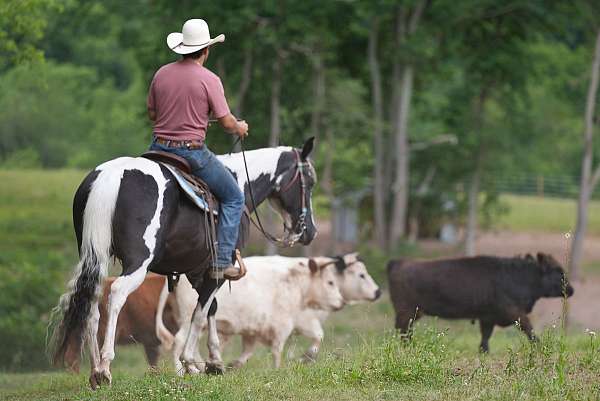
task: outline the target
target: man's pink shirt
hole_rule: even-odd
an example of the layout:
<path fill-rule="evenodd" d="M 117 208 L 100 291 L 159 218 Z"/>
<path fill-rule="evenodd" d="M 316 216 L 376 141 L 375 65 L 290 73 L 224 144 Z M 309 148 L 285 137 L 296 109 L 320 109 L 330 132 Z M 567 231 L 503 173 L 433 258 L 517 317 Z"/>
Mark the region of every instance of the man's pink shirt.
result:
<path fill-rule="evenodd" d="M 230 110 L 225 97 L 223 86 L 219 77 L 208 69 L 199 65 L 191 59 L 184 59 L 179 61 L 165 65 L 156 72 L 150 86 L 147 102 L 148 109 L 155 110 L 156 114 L 153 131 L 155 136 L 170 140 L 197 140 L 204 141 L 210 116 L 220 118 L 229 114 Z"/>

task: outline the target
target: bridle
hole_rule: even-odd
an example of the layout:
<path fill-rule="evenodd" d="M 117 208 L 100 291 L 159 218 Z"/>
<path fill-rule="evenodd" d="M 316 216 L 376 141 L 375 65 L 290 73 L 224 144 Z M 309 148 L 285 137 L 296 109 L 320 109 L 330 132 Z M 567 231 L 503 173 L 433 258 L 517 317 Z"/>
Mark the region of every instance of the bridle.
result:
<path fill-rule="evenodd" d="M 248 211 L 248 217 L 251 223 L 262 233 L 265 238 L 274 244 L 279 247 L 290 247 L 294 246 L 306 231 L 306 218 L 308 211 L 306 203 L 306 184 L 304 174 L 305 169 L 311 165 L 307 162 L 302 162 L 300 153 L 297 149 L 293 149 L 296 161 L 295 165 L 290 169 L 295 169 L 294 177 L 281 189 L 277 183 L 276 191 L 281 194 L 287 191 L 298 181 L 300 182 L 301 209 L 301 213 L 294 227 L 289 227 L 284 223 L 284 233 L 288 232 L 284 237 L 278 238 L 266 231 L 263 226 L 259 216 L 256 203 L 254 199 L 252 188 L 250 184 L 250 179 L 245 154 L 245 150 L 243 146 L 243 140 L 240 140 L 241 151 L 243 158 L 250 196 L 254 213 L 256 217 L 256 222 Z"/>

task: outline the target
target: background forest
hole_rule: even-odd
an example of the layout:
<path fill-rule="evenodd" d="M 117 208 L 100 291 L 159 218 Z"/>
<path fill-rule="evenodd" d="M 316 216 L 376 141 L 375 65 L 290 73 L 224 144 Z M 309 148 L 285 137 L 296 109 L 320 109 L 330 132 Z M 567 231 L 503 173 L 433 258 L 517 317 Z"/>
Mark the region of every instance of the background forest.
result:
<path fill-rule="evenodd" d="M 422 237 L 437 237 L 442 223 L 451 220 L 461 227 L 461 246 L 466 254 L 474 254 L 478 226 L 489 227 L 508 207 L 498 199 L 503 191 L 580 199 L 579 223 L 569 217 L 569 225 L 577 235 L 585 234 L 588 215 L 583 216 L 600 175 L 593 162 L 600 148 L 593 140 L 600 55 L 600 3 L 595 1 L 511 0 L 338 0 L 324 1 L 262 0 L 213 2 L 150 0 L 0 0 L 0 196 L 3 200 L 0 246 L 0 338 L 10 338 L 12 347 L 3 347 L 0 363 L 4 368 L 28 368 L 39 362 L 24 359 L 23 349 L 44 348 L 40 340 L 49 308 L 61 292 L 75 254 L 69 219 L 72 186 L 84 171 L 116 156 L 141 154 L 151 141 L 151 127 L 146 116 L 146 91 L 156 69 L 178 57 L 166 47 L 166 34 L 180 30 L 186 18 L 207 19 L 213 36 L 224 32 L 227 41 L 213 46 L 206 66 L 221 77 L 233 112 L 251 125 L 246 149 L 284 144 L 298 146 L 305 137 L 316 136 L 318 143 L 314 157 L 319 177 L 318 203 L 320 218 L 327 219 L 332 202 L 355 193 L 367 193 L 360 202 L 361 240 L 372 249 L 393 252 Z M 233 139 L 214 126 L 209 130 L 208 143 L 217 154 L 230 151 Z M 42 184 L 49 186 L 42 202 L 24 206 L 19 191 L 30 191 Z M 62 174 L 45 179 L 31 169 L 63 169 Z M 579 261 L 576 246 L 572 256 L 574 277 L 578 274 Z M 30 225 L 11 220 L 14 216 L 28 217 Z M 26 171 L 21 176 L 8 175 L 9 170 Z M 551 209 L 549 218 L 560 211 Z"/>

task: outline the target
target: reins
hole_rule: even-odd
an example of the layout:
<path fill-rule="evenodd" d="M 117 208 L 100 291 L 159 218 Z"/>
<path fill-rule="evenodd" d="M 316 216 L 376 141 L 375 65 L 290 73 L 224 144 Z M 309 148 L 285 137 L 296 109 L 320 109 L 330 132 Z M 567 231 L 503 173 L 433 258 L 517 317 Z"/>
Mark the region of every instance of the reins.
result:
<path fill-rule="evenodd" d="M 233 148 L 239 141 L 243 159 L 250 197 L 254 213 L 256 217 L 256 222 L 252 217 L 251 211 L 248 214 L 249 220 L 263 235 L 265 238 L 275 245 L 283 248 L 292 247 L 304 233 L 306 229 L 305 219 L 307 211 L 305 203 L 305 185 L 302 170 L 304 163 L 301 162 L 300 157 L 297 150 L 294 150 L 296 158 L 296 172 L 293 179 L 286 186 L 281 192 L 287 191 L 300 175 L 301 184 L 302 212 L 296 225 L 300 225 L 301 232 L 295 232 L 288 238 L 278 238 L 271 234 L 265 230 L 259 215 L 256 203 L 254 197 L 245 154 L 245 150 L 240 136 L 234 143 Z M 284 223 L 284 229 L 287 228 L 291 233 L 294 228 L 288 228 Z"/>

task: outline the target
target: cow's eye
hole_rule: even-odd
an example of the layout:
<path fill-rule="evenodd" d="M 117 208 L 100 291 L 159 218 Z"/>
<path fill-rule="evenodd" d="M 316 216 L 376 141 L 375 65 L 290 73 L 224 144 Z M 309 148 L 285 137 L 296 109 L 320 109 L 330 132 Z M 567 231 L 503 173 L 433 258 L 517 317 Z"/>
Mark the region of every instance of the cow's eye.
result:
<path fill-rule="evenodd" d="M 360 278 L 365 279 L 366 277 L 364 273 L 361 273 L 359 276 Z"/>
<path fill-rule="evenodd" d="M 331 286 L 335 285 L 334 284 L 334 282 L 332 281 L 328 281 L 328 284 Z"/>

